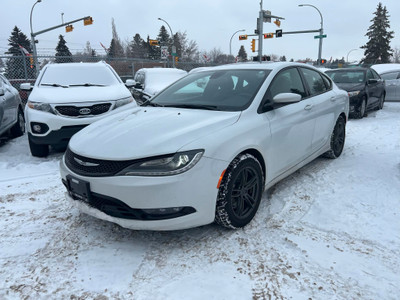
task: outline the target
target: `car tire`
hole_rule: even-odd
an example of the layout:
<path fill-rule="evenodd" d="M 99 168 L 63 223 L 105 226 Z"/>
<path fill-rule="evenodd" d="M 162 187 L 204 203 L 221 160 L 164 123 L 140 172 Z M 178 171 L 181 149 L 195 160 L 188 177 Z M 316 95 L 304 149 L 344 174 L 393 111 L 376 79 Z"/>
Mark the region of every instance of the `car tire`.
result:
<path fill-rule="evenodd" d="M 11 136 L 15 138 L 18 137 L 22 136 L 25 132 L 25 121 L 23 111 L 22 113 L 21 109 L 18 109 L 17 121 L 10 130 Z"/>
<path fill-rule="evenodd" d="M 343 116 L 339 116 L 332 133 L 331 135 L 330 144 L 330 150 L 325 153 L 324 156 L 328 158 L 334 159 L 339 157 L 341 154 L 343 150 L 345 142 L 345 120 Z"/>
<path fill-rule="evenodd" d="M 44 157 L 48 156 L 49 152 L 49 146 L 45 144 L 37 144 L 32 141 L 30 137 L 28 137 L 30 150 L 32 155 L 32 156 L 39 157 Z"/>
<path fill-rule="evenodd" d="M 365 115 L 366 117 L 367 105 L 367 98 L 365 97 L 364 96 L 358 108 L 356 108 L 355 117 L 355 118 L 360 119 L 362 119 Z"/>
<path fill-rule="evenodd" d="M 378 108 L 377 106 L 376 110 L 380 110 L 383 109 L 384 104 L 385 100 L 385 93 L 383 93 L 381 97 L 379 99 Z"/>
<path fill-rule="evenodd" d="M 255 215 L 258 209 L 264 189 L 264 178 L 262 168 L 258 160 L 252 154 L 241 154 L 235 158 L 226 170 L 220 185 L 217 198 L 215 222 L 227 228 L 234 229 L 243 227 L 251 221 Z"/>

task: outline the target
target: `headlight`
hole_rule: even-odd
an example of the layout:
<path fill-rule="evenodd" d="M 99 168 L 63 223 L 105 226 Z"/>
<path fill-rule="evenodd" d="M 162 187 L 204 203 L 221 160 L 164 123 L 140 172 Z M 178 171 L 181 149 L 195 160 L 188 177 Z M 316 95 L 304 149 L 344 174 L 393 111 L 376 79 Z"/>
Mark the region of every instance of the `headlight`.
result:
<path fill-rule="evenodd" d="M 132 96 L 118 100 L 115 102 L 115 106 L 114 109 L 118 108 L 122 106 L 130 103 L 134 101 L 133 97 Z"/>
<path fill-rule="evenodd" d="M 29 108 L 41 111 L 48 112 L 54 114 L 54 112 L 50 104 L 46 103 L 36 102 L 28 101 L 27 104 Z"/>
<path fill-rule="evenodd" d="M 348 92 L 348 96 L 351 97 L 357 96 L 360 92 L 361 91 L 350 91 L 352 92 Z"/>
<path fill-rule="evenodd" d="M 187 171 L 193 167 L 200 159 L 205 151 L 203 149 L 189 151 L 176 153 L 174 154 L 151 158 L 142 160 L 138 162 L 131 165 L 120 172 L 116 175 L 137 176 L 163 176 L 176 175 Z"/>

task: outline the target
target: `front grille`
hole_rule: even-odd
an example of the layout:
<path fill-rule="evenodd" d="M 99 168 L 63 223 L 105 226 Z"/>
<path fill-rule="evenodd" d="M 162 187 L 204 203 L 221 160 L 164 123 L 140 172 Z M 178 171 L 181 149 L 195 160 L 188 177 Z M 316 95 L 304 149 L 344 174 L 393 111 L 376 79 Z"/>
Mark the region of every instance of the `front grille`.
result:
<path fill-rule="evenodd" d="M 55 106 L 55 110 L 61 115 L 71 117 L 77 117 L 94 116 L 102 114 L 108 112 L 111 106 L 111 103 L 104 103 L 100 104 L 96 104 L 91 106 L 83 106 L 63 105 L 59 105 Z"/>
<path fill-rule="evenodd" d="M 98 177 L 113 176 L 138 160 L 126 160 L 120 161 L 102 160 L 89 158 L 73 153 L 68 147 L 65 154 L 65 162 L 68 168 L 75 173 L 84 176 Z"/>

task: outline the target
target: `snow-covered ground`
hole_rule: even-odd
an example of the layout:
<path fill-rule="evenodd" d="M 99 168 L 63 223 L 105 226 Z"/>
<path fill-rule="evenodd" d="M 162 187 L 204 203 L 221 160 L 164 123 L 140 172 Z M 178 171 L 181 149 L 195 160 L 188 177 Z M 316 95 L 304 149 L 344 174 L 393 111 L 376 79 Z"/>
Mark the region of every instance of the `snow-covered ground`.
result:
<path fill-rule="evenodd" d="M 47 159 L 31 158 L 26 136 L 8 142 L 0 147 L 0 299 L 245 299 L 400 299 L 400 103 L 387 103 L 382 111 L 369 113 L 367 118 L 349 121 L 347 127 L 347 140 L 342 156 L 335 160 L 320 158 L 300 170 L 265 193 L 259 211 L 251 224 L 242 230 L 232 231 L 211 225 L 189 230 L 170 232 L 155 232 L 133 231 L 121 228 L 116 225 L 81 214 L 64 200 L 64 190 L 58 171 L 58 162 L 63 153 L 52 153 Z"/>

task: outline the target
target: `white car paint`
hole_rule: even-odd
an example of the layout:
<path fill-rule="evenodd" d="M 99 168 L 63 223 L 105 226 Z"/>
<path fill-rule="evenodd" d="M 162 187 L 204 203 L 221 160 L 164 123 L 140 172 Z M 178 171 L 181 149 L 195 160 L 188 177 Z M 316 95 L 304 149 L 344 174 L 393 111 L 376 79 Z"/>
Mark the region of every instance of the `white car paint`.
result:
<path fill-rule="evenodd" d="M 65 155 L 60 165 L 61 175 L 66 185 L 71 180 L 89 182 L 90 192 L 117 199 L 134 209 L 155 209 L 188 206 L 195 208 L 196 212 L 180 217 L 163 220 L 136 220 L 113 217 L 83 202 L 74 200 L 69 193 L 66 198 L 75 203 L 83 212 L 131 229 L 166 230 L 189 228 L 210 223 L 214 220 L 219 181 L 230 164 L 240 153 L 257 152 L 260 156 L 260 162 L 265 170 L 265 185 L 266 189 L 330 149 L 331 134 L 340 114 L 347 120 L 349 106 L 347 93 L 338 89 L 331 81 L 331 89 L 313 97 L 306 97 L 301 101 L 260 113 L 260 105 L 272 81 L 279 72 L 288 68 L 305 68 L 316 70 L 315 68 L 295 63 L 272 63 L 268 64 L 240 64 L 221 66 L 190 74 L 183 81 L 190 80 L 191 76 L 202 76 L 208 72 L 220 72 L 238 70 L 270 71 L 248 107 L 235 111 L 221 111 L 167 107 L 145 107 L 135 108 L 102 120 L 85 128 L 71 139 L 68 152 L 87 161 L 102 160 L 114 161 L 141 159 L 162 155 L 199 149 L 204 149 L 204 154 L 195 166 L 181 174 L 169 176 L 128 176 L 124 175 L 99 177 L 80 175 L 68 168 Z M 185 83 L 180 82 L 172 85 L 153 99 L 155 103 L 176 86 Z"/>

